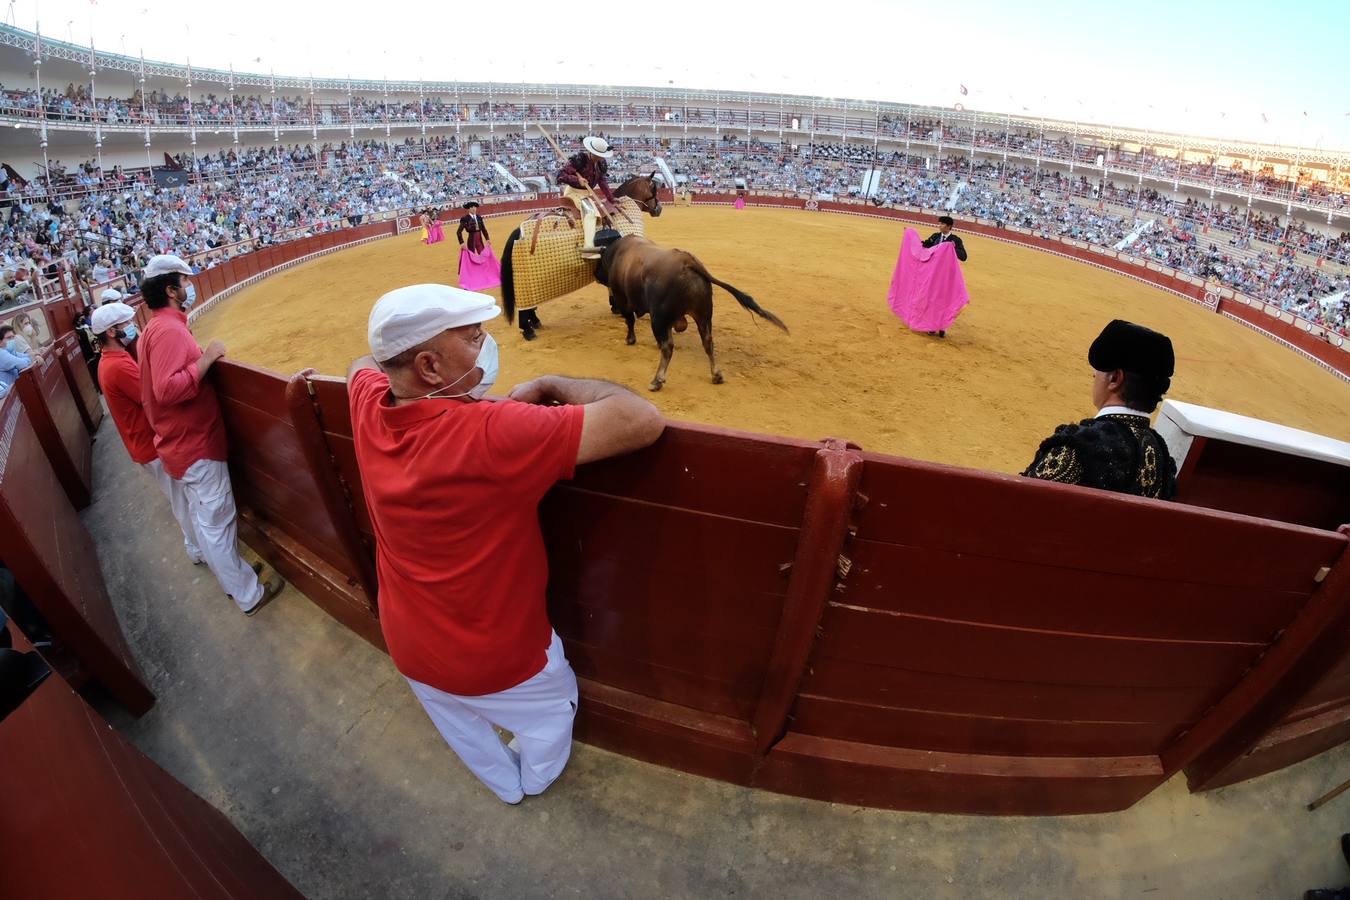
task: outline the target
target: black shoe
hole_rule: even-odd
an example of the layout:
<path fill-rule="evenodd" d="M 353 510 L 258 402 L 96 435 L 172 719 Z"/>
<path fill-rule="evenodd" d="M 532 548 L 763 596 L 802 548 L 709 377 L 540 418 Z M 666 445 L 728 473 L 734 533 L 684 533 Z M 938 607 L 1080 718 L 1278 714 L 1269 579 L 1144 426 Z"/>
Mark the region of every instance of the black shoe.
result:
<path fill-rule="evenodd" d="M 264 593 L 261 599 L 250 608 L 244 611 L 245 616 L 252 617 L 284 590 L 286 582 L 279 575 L 275 575 L 264 584 Z"/>
<path fill-rule="evenodd" d="M 940 338 L 945 338 L 945 330 L 941 330 L 937 332 L 937 336 Z"/>

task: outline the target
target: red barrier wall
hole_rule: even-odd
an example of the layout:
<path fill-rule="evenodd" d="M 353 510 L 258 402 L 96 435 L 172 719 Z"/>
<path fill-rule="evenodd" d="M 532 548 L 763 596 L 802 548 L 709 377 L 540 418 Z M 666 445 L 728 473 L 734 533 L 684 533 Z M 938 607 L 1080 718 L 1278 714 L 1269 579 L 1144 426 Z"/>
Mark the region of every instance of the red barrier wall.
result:
<path fill-rule="evenodd" d="M 151 762 L 88 707 L 59 676 L 53 675 L 17 710 L 0 723 L 0 793 L 10 810 L 4 832 L 5 895 L 11 897 L 98 897 L 110 900 L 154 898 L 301 898 L 300 894 L 244 839 L 227 818 Z M 16 649 L 32 649 L 21 633 L 10 628 Z"/>

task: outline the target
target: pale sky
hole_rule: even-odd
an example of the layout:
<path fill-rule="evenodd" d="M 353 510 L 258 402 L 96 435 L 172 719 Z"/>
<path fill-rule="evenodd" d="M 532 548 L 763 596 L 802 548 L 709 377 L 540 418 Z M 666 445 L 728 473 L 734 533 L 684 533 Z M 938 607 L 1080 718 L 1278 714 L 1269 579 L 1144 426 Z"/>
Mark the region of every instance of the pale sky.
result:
<path fill-rule="evenodd" d="M 275 0 L 231 0 L 221 3 L 166 3 L 155 0 L 13 0 L 17 25 L 87 46 L 91 33 L 98 49 L 223 69 L 337 77 L 655 85 L 881 99 L 1064 118 L 1350 151 L 1350 0 L 1292 0 L 1278 4 L 1248 0 L 1133 0 L 1125 5 L 1042 0 L 1033 6 L 1004 0 L 917 3 L 858 0 L 843 4 L 808 4 L 795 0 L 755 6 L 701 0 L 586 4 L 516 0 L 510 4 L 440 3 L 288 3 Z"/>

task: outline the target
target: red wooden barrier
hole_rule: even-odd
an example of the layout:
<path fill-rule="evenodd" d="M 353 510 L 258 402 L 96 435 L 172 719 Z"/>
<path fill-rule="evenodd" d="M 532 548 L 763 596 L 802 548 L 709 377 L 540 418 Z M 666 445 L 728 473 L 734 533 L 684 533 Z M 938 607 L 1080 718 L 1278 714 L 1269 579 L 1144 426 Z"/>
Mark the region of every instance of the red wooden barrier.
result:
<path fill-rule="evenodd" d="M 80 416 L 91 435 L 95 432 L 103 418 L 104 412 L 99 393 L 82 352 L 76 336 L 72 331 L 61 338 L 52 352 L 59 354 L 67 384 L 73 395 Z"/>
<path fill-rule="evenodd" d="M 78 509 L 82 509 L 90 503 L 92 450 L 89 436 L 56 354 L 50 352 L 43 360 L 21 373 L 12 390 L 22 401 L 37 437 L 71 503 Z"/>
<path fill-rule="evenodd" d="M 123 637 L 104 584 L 92 541 L 60 486 L 19 396 L 11 394 L 0 405 L 0 539 L 4 562 L 84 670 L 99 680 L 127 709 L 138 715 L 148 710 L 155 698 L 144 682 Z"/>
<path fill-rule="evenodd" d="M 300 900 L 301 896 L 247 841 L 224 816 L 154 764 L 94 713 L 59 676 L 52 676 L 0 724 L 0 791 L 11 811 L 4 833 L 5 895 L 11 897 L 97 897 L 113 900 L 178 897 Z M 32 649 L 22 634 L 10 628 L 16 649 Z"/>

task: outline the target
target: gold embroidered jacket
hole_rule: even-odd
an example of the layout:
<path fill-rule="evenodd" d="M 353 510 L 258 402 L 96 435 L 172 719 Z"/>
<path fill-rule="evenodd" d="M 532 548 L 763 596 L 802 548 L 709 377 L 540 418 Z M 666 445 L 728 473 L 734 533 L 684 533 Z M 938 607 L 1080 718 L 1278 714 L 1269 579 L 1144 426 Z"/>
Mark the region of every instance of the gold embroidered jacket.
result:
<path fill-rule="evenodd" d="M 1173 499 L 1176 492 L 1176 469 L 1164 440 L 1150 425 L 1147 417 L 1124 414 L 1111 414 L 1073 424 L 1061 425 L 1040 446 L 1033 460 L 1024 472 L 1024 476 L 1165 500 Z"/>

